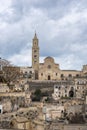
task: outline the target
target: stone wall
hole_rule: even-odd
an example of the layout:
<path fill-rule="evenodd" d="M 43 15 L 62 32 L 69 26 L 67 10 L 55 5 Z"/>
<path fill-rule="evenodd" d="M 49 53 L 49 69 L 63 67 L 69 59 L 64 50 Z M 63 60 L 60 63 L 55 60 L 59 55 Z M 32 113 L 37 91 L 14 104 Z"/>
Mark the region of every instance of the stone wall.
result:
<path fill-rule="evenodd" d="M 15 92 L 11 93 L 0 93 L 0 97 L 9 97 L 7 96 L 11 97 L 13 96 L 16 97 L 25 97 L 25 92 Z"/>

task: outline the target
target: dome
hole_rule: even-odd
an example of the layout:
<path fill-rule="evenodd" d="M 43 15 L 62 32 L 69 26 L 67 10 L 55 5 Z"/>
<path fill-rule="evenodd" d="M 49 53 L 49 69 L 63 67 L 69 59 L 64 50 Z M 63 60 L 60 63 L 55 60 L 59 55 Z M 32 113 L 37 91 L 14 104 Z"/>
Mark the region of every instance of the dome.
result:
<path fill-rule="evenodd" d="M 48 56 L 48 58 L 47 56 L 44 60 L 45 62 L 48 61 L 54 62 L 54 61 L 53 57 Z"/>

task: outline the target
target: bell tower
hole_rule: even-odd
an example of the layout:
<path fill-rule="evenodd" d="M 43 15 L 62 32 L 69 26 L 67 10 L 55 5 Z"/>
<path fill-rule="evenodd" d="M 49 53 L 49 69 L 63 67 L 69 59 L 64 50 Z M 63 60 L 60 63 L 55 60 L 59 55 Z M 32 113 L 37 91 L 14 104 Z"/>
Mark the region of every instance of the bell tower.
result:
<path fill-rule="evenodd" d="M 39 50 L 38 39 L 36 33 L 36 31 L 33 39 L 32 42 L 32 68 L 34 69 L 35 73 L 35 79 L 38 79 L 38 75 L 39 67 Z"/>

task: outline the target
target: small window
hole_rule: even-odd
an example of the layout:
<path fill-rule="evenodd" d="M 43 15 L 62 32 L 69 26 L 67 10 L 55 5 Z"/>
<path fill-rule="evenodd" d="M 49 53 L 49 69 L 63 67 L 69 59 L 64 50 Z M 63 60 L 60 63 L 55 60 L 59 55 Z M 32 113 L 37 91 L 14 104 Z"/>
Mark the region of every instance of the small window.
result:
<path fill-rule="evenodd" d="M 55 86 L 55 88 L 58 88 L 58 86 Z"/>
<path fill-rule="evenodd" d="M 62 75 L 61 73 L 61 78 L 64 77 L 63 73 Z"/>
<path fill-rule="evenodd" d="M 67 97 L 67 94 L 65 94 L 65 97 Z"/>
<path fill-rule="evenodd" d="M 34 50 L 35 54 L 37 51 L 38 50 Z"/>
<path fill-rule="evenodd" d="M 38 57 L 36 56 L 38 55 L 34 55 L 34 58 Z"/>
<path fill-rule="evenodd" d="M 43 76 L 43 73 L 41 73 L 41 76 Z"/>
<path fill-rule="evenodd" d="M 68 77 L 72 77 L 71 73 L 70 75 L 69 73 Z"/>
<path fill-rule="evenodd" d="M 59 89 L 60 91 L 60 87 L 59 85 Z"/>
<path fill-rule="evenodd" d="M 65 93 L 67 93 L 67 90 L 65 90 Z"/>
<path fill-rule="evenodd" d="M 51 67 L 51 65 L 48 65 L 48 69 L 52 68 Z"/>
<path fill-rule="evenodd" d="M 57 72 L 56 75 L 57 77 Z"/>
<path fill-rule="evenodd" d="M 79 74 L 76 74 L 76 77 L 79 77 Z"/>
<path fill-rule="evenodd" d="M 30 71 L 30 74 L 32 74 L 32 71 Z"/>
<path fill-rule="evenodd" d="M 79 86 L 77 86 L 77 89 L 79 89 Z"/>

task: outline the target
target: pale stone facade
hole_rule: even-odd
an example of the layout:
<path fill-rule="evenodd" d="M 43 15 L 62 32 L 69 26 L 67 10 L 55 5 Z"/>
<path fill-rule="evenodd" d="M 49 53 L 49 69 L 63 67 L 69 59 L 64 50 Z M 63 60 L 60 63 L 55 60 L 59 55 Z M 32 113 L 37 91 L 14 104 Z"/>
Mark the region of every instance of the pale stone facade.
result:
<path fill-rule="evenodd" d="M 34 71 L 35 75 L 35 79 L 40 80 L 59 80 L 63 79 L 61 80 L 66 80 L 70 79 L 74 77 L 78 77 L 85 74 L 86 76 L 87 72 L 87 65 L 84 65 L 82 70 L 78 71 L 79 70 L 62 70 L 59 68 L 59 64 L 55 63 L 54 59 L 55 58 L 51 57 L 50 56 L 45 58 L 43 63 L 39 63 L 39 56 L 40 58 L 39 51 L 39 46 L 38 39 L 36 33 L 35 34 L 35 35 L 33 39 L 32 48 L 32 67 Z"/>
<path fill-rule="evenodd" d="M 69 96 L 74 97 L 75 95 L 75 86 L 73 85 L 54 85 L 54 93 L 52 95 L 53 99 L 57 100 L 63 97 L 71 97 Z"/>
<path fill-rule="evenodd" d="M 33 79 L 35 78 L 34 71 L 35 70 L 31 67 L 20 67 L 20 71 L 21 75 L 23 75 L 24 78 Z"/>
<path fill-rule="evenodd" d="M 59 65 L 57 64 L 55 64 L 54 59 L 52 57 L 48 57 L 44 59 L 44 63 L 39 65 L 39 80 L 58 80 L 60 77 L 60 72 Z"/>
<path fill-rule="evenodd" d="M 7 84 L 3 83 L 0 83 L 0 93 L 10 92 L 9 91 L 9 86 L 8 88 Z"/>
<path fill-rule="evenodd" d="M 58 118 L 62 117 L 62 113 L 64 112 L 64 106 L 60 105 L 47 105 L 49 106 L 45 106 L 43 107 L 43 111 L 45 118 L 45 120 L 48 121 L 54 120 Z"/>
<path fill-rule="evenodd" d="M 85 94 L 86 96 L 87 88 L 87 78 L 85 77 L 78 77 L 76 78 L 76 77 L 72 79 L 74 80 L 70 81 L 66 80 L 68 81 L 62 81 L 54 85 L 54 94 L 53 92 L 52 96 L 54 100 L 58 100 L 62 98 L 63 97 L 67 98 L 68 97 L 72 97 L 70 98 L 74 97 L 78 99 L 80 99 L 84 98 Z"/>

